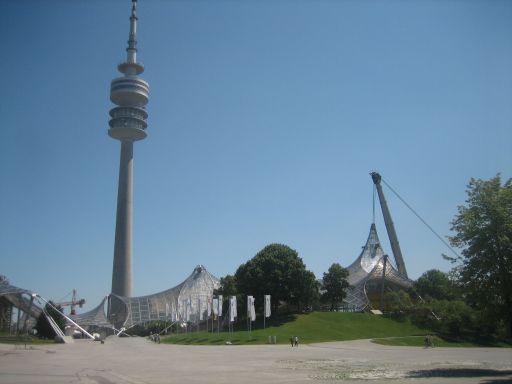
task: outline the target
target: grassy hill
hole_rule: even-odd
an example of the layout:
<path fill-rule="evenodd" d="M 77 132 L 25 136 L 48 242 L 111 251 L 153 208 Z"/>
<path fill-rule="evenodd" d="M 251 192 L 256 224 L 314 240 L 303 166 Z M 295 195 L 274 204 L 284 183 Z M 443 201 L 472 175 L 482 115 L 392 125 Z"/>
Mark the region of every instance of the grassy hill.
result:
<path fill-rule="evenodd" d="M 398 322 L 379 316 L 362 313 L 313 312 L 306 314 L 293 315 L 283 319 L 273 319 L 279 323 L 262 329 L 262 324 L 253 325 L 253 329 L 250 335 L 243 324 L 237 324 L 238 329 L 230 334 L 226 332 L 214 333 L 203 331 L 191 331 L 187 333 L 179 333 L 164 337 L 162 341 L 168 343 L 214 345 L 224 344 L 228 341 L 234 344 L 266 344 L 269 336 L 276 336 L 278 345 L 289 343 L 290 337 L 295 335 L 299 337 L 301 343 L 307 343 L 374 338 L 399 337 L 423 335 L 429 332 L 419 328 L 407 322 Z"/>

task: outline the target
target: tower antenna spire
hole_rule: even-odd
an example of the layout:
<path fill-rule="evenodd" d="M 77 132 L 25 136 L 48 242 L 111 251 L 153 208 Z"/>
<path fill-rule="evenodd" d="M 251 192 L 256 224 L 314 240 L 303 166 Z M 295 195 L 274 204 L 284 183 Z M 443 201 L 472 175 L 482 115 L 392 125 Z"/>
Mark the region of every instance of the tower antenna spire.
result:
<path fill-rule="evenodd" d="M 137 29 L 137 21 L 138 19 L 136 14 L 136 10 L 137 0 L 132 0 L 132 4 L 130 20 L 130 30 L 129 35 L 128 46 L 126 50 L 127 52 L 127 62 L 132 63 L 136 63 L 136 59 L 137 49 L 136 47 L 137 43 L 136 37 Z"/>

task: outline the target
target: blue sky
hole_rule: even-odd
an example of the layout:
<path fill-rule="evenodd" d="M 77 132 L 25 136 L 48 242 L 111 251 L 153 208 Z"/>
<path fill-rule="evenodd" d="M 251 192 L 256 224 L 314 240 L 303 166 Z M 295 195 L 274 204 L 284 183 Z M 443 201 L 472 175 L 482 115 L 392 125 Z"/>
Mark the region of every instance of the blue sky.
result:
<path fill-rule="evenodd" d="M 308 268 L 319 278 L 334 261 L 347 266 L 358 256 L 372 221 L 372 182 L 368 172 L 376 169 L 441 236 L 450 235 L 450 222 L 465 199 L 465 187 L 471 177 L 488 179 L 501 172 L 503 179 L 512 177 L 512 1 L 172 1 L 140 0 L 139 5 L 139 59 L 145 64 L 150 90 L 148 139 L 135 143 L 133 263 L 135 296 L 152 293 L 180 284 L 199 263 L 218 277 L 230 274 L 270 242 L 284 243 L 297 250 Z M 130 0 L 51 1 L 0 0 L 0 36 L 2 85 L 0 89 L 1 134 L 0 151 L 0 271 L 15 285 L 30 289 L 58 301 L 75 287 L 90 309 L 110 292 L 120 143 L 107 136 L 110 80 L 119 75 L 115 66 L 125 58 Z M 440 255 L 450 251 L 385 187 L 386 194 L 410 276 L 415 279 L 428 269 L 450 270 Z M 375 222 L 386 252 L 391 253 L 379 206 Z"/>

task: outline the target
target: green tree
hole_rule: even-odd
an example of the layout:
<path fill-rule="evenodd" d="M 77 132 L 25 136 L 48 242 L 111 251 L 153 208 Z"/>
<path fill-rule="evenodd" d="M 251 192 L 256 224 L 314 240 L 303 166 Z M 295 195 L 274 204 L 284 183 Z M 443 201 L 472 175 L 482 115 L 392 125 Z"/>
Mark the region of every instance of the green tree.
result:
<path fill-rule="evenodd" d="M 411 317 L 411 321 L 415 324 L 421 327 L 427 328 L 447 336 L 453 337 L 481 335 L 477 322 L 478 318 L 478 313 L 469 306 L 463 300 L 436 300 L 434 299 L 428 302 L 422 302 L 418 303 L 412 307 Z"/>
<path fill-rule="evenodd" d="M 435 299 L 436 300 L 454 300 L 457 296 L 457 287 L 447 274 L 436 269 L 432 269 L 422 274 L 414 283 L 414 290 L 424 299 L 428 301 Z"/>
<path fill-rule="evenodd" d="M 457 337 L 470 332 L 473 330 L 474 320 L 474 312 L 465 302 L 458 300 L 434 300 L 432 308 L 433 311 L 439 319 L 437 322 L 433 322 L 434 327 L 438 332 L 452 336 Z"/>
<path fill-rule="evenodd" d="M 404 318 L 410 313 L 413 308 L 413 304 L 411 299 L 408 293 L 403 290 L 399 289 L 388 291 L 384 296 L 384 310 L 389 313 L 395 317 L 400 318 Z"/>
<path fill-rule="evenodd" d="M 331 304 L 331 310 L 336 309 L 341 304 L 343 300 L 346 296 L 346 291 L 349 286 L 347 279 L 349 275 L 348 269 L 343 268 L 339 263 L 334 263 L 329 267 L 328 271 L 323 274 L 323 287 L 325 291 L 322 296 L 322 300 Z"/>
<path fill-rule="evenodd" d="M 417 326 L 433 330 L 436 330 L 439 326 L 439 318 L 433 311 L 433 302 L 417 302 L 413 305 L 411 313 L 411 319 L 412 323 L 417 325 Z"/>
<path fill-rule="evenodd" d="M 315 296 L 316 284 L 313 283 L 314 279 L 314 274 L 307 270 L 302 260 L 296 251 L 285 245 L 281 244 L 270 244 L 257 253 L 254 257 L 244 264 L 240 265 L 235 274 L 236 284 L 239 292 L 245 295 L 252 295 L 256 298 L 256 305 L 261 308 L 263 295 L 270 294 L 274 314 L 276 313 L 280 302 L 285 302 L 297 305 L 300 308 Z"/>
<path fill-rule="evenodd" d="M 55 338 L 56 334 L 45 315 L 44 312 L 41 312 L 34 327 L 37 331 L 37 335 L 41 338 Z M 62 314 L 63 310 L 61 306 L 56 305 L 51 301 L 45 305 L 45 310 L 48 314 L 56 323 L 61 330 L 64 331 L 66 325 L 66 321 Z M 56 309 L 52 308 L 55 307 Z"/>
<path fill-rule="evenodd" d="M 458 213 L 452 222 L 452 229 L 456 234 L 450 238 L 451 245 L 462 248 L 461 264 L 458 268 L 460 282 L 466 295 L 466 301 L 475 308 L 486 313 L 488 318 L 497 323 L 501 320 L 505 322 L 509 336 L 512 335 L 512 187 L 512 178 L 503 185 L 499 174 L 489 180 L 471 179 L 467 188 L 467 197 L 466 204 L 458 207 Z"/>
<path fill-rule="evenodd" d="M 225 314 L 229 311 L 229 302 L 228 298 L 231 296 L 237 296 L 237 313 L 242 317 L 244 317 L 243 305 L 243 298 L 241 294 L 239 294 L 236 281 L 236 277 L 232 275 L 226 275 L 225 277 L 221 277 L 220 282 L 220 288 L 213 291 L 214 296 L 223 295 L 222 313 Z"/>
<path fill-rule="evenodd" d="M 219 288 L 214 291 L 214 295 L 223 295 L 224 297 L 233 296 L 237 295 L 238 293 L 236 282 L 236 278 L 232 275 L 226 275 L 225 277 L 221 277 L 220 282 L 220 288 Z"/>
<path fill-rule="evenodd" d="M 311 310 L 315 304 L 317 304 L 319 297 L 319 286 L 314 273 L 308 270 L 303 270 L 300 278 L 296 280 L 297 286 L 296 284 L 295 291 L 296 299 L 292 300 L 293 303 L 298 306 L 298 310 L 301 311 L 305 309 L 305 308 Z"/>

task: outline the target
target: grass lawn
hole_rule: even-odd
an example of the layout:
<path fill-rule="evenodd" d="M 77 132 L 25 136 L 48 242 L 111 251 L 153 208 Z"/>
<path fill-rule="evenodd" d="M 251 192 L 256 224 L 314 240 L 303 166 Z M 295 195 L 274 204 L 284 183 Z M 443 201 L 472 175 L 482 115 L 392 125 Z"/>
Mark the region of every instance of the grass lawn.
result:
<path fill-rule="evenodd" d="M 36 345 L 51 344 L 55 344 L 54 340 L 41 339 L 37 338 L 33 338 L 27 341 L 13 337 L 6 337 L 0 336 L 0 343 L 2 344 L 25 345 Z"/>
<path fill-rule="evenodd" d="M 310 344 L 308 343 L 364 339 L 373 339 L 373 342 L 384 345 L 424 347 L 424 335 L 432 333 L 428 330 L 419 328 L 406 321 L 402 322 L 375 315 L 363 313 L 315 312 L 309 314 L 290 315 L 286 317 L 272 319 L 272 323 L 264 329 L 260 323 L 253 323 L 253 331 L 249 334 L 244 323 L 235 323 L 235 331 L 231 333 L 223 332 L 190 331 L 186 333 L 173 334 L 162 338 L 162 343 L 170 343 L 192 345 L 222 345 L 228 342 L 237 345 L 246 345 L 267 344 L 269 336 L 275 336 L 278 344 L 288 344 L 291 336 L 299 336 L 300 343 Z M 447 340 L 434 335 L 433 342 L 435 347 L 512 347 L 511 343 L 499 342 L 485 343 L 467 340 Z"/>
<path fill-rule="evenodd" d="M 231 335 L 227 332 L 214 333 L 203 331 L 195 331 L 170 335 L 162 338 L 162 342 L 169 343 L 201 345 L 216 345 L 225 344 L 228 340 L 233 344 L 266 344 L 269 336 L 276 336 L 277 344 L 288 344 L 291 336 L 298 336 L 301 343 L 307 343 L 361 339 L 413 336 L 424 335 L 429 332 L 419 328 L 407 322 L 398 322 L 379 316 L 362 313 L 314 312 L 306 314 L 293 315 L 277 324 L 269 326 L 263 330 L 261 324 L 253 324 L 253 330 L 249 336 L 244 324 L 237 324 L 238 328 Z"/>

